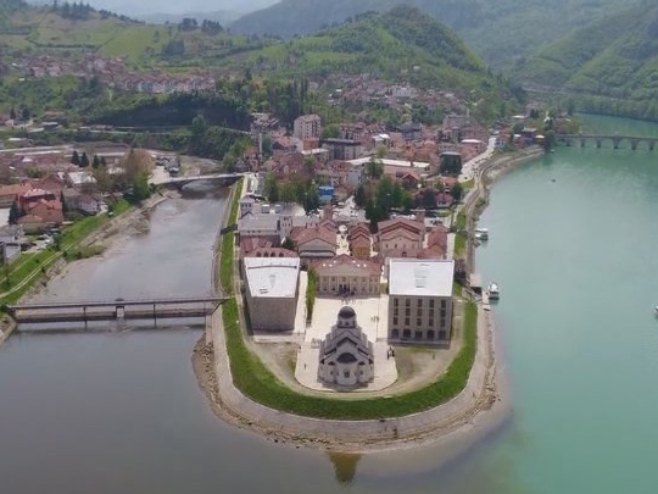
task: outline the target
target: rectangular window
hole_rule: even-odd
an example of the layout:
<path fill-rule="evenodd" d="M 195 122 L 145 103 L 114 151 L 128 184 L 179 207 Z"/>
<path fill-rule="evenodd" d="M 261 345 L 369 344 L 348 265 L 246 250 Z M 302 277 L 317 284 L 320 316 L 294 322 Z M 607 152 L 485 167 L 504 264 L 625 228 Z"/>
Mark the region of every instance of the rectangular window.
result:
<path fill-rule="evenodd" d="M 423 306 L 423 302 L 422 299 L 418 299 L 417 302 L 417 307 L 420 308 Z"/>
<path fill-rule="evenodd" d="M 435 319 L 431 318 L 429 320 L 429 327 L 433 327 L 434 325 L 434 320 Z"/>
<path fill-rule="evenodd" d="M 416 326 L 419 327 L 422 325 L 422 322 L 420 318 L 417 318 L 416 321 Z"/>
<path fill-rule="evenodd" d="M 398 317 L 396 316 L 394 316 L 393 320 L 393 324 L 394 326 L 398 325 Z"/>
<path fill-rule="evenodd" d="M 407 316 L 405 319 L 405 326 L 407 326 L 407 328 L 410 324 L 410 320 Z"/>
<path fill-rule="evenodd" d="M 395 308 L 394 311 L 394 316 L 398 316 L 399 314 L 399 309 Z"/>
<path fill-rule="evenodd" d="M 430 318 L 434 318 L 434 309 L 430 309 L 429 312 L 429 316 Z"/>
<path fill-rule="evenodd" d="M 399 303 L 398 305 L 399 300 L 396 297 L 394 300 L 394 306 L 397 307 L 398 307 Z"/>
<path fill-rule="evenodd" d="M 441 308 L 444 309 L 447 307 L 447 303 L 446 300 L 442 300 L 441 303 Z"/>
<path fill-rule="evenodd" d="M 410 308 L 406 308 L 405 311 L 405 316 L 409 317 L 410 315 Z"/>
<path fill-rule="evenodd" d="M 406 299 L 405 302 L 405 307 L 410 307 L 411 303 L 410 299 Z"/>
<path fill-rule="evenodd" d="M 434 308 L 434 301 L 435 303 L 434 299 L 430 299 L 429 302 L 429 306 L 430 308 Z"/>

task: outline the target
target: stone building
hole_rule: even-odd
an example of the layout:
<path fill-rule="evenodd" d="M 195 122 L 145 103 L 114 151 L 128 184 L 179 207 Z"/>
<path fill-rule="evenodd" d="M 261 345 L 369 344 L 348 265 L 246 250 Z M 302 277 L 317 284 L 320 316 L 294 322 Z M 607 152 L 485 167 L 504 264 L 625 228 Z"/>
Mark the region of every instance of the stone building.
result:
<path fill-rule="evenodd" d="M 357 324 L 355 311 L 352 307 L 346 306 L 339 310 L 337 321 L 320 345 L 319 357 L 318 378 L 323 383 L 343 390 L 347 390 L 366 385 L 374 379 L 374 358 L 373 345 Z"/>
<path fill-rule="evenodd" d="M 389 297 L 388 332 L 390 341 L 398 341 L 428 343 L 445 343 L 451 339 L 452 312 L 452 294 L 454 274 L 454 260 L 391 259 L 389 271 Z"/>
<path fill-rule="evenodd" d="M 267 331 L 288 331 L 294 328 L 295 318 L 299 288 L 300 259 L 296 257 L 248 257 L 244 259 L 245 293 L 245 298 L 252 330 Z"/>
<path fill-rule="evenodd" d="M 318 284 L 318 294 L 323 295 L 346 296 L 378 296 L 380 292 L 380 267 L 378 263 L 351 257 L 343 254 L 327 260 L 315 262 L 312 267 L 317 276 Z"/>

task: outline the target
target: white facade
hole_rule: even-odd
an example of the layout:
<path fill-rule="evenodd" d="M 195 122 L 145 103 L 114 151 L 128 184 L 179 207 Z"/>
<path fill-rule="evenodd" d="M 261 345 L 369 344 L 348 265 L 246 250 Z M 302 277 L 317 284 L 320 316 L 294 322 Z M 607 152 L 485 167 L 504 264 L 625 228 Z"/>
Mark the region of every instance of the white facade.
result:
<path fill-rule="evenodd" d="M 321 118 L 315 114 L 304 115 L 297 118 L 294 122 L 294 129 L 293 133 L 294 137 L 303 140 L 316 138 L 320 138 L 321 134 Z"/>
<path fill-rule="evenodd" d="M 288 331 L 294 329 L 299 283 L 300 260 L 295 258 L 246 257 L 244 261 L 244 272 L 246 285 L 245 294 L 246 303 L 250 320 L 250 325 L 253 330 L 264 331 Z"/>
<path fill-rule="evenodd" d="M 318 294 L 325 295 L 335 295 L 352 294 L 360 296 L 377 296 L 380 292 L 380 269 L 378 263 L 358 259 L 345 255 L 341 255 L 329 260 L 316 262 L 313 267 L 318 279 Z"/>
<path fill-rule="evenodd" d="M 350 307 L 343 307 L 339 312 L 337 321 L 320 346 L 318 374 L 318 379 L 328 385 L 335 386 L 340 389 L 347 390 L 366 385 L 374 379 L 374 358 L 373 345 L 357 324 L 355 310 Z"/>
<path fill-rule="evenodd" d="M 390 340 L 426 343 L 445 343 L 451 339 L 452 316 L 452 288 L 454 276 L 454 261 L 447 260 L 390 259 L 388 333 Z"/>

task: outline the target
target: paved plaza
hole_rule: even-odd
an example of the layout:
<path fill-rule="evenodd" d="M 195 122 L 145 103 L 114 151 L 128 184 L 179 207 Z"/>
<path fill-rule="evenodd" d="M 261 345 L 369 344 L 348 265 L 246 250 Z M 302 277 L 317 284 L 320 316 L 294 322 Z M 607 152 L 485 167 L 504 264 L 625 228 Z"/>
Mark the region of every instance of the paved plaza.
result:
<path fill-rule="evenodd" d="M 316 300 L 312 322 L 310 326 L 305 328 L 304 339 L 297 357 L 295 376 L 300 383 L 309 388 L 317 390 L 334 391 L 318 381 L 319 351 L 319 345 L 336 321 L 339 310 L 346 305 L 353 307 L 357 315 L 357 322 L 374 346 L 374 380 L 365 388 L 360 388 L 352 392 L 381 390 L 392 385 L 398 377 L 395 359 L 388 357 L 387 328 L 388 296 L 382 295 L 378 297 L 341 299 L 341 297 L 320 297 Z"/>

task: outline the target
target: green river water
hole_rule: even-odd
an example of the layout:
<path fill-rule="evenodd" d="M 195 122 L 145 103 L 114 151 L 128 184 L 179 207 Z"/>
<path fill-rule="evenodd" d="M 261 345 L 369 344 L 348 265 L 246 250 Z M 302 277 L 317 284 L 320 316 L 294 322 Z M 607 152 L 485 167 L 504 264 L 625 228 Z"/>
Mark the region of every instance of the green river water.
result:
<path fill-rule="evenodd" d="M 191 349 L 201 332 L 189 329 L 154 332 L 17 336 L 0 349 L 0 492 L 9 494 L 66 493 L 128 494 L 221 493 L 456 493 L 477 494 L 654 493 L 658 484 L 658 321 L 653 312 L 658 302 L 658 152 L 564 147 L 543 159 L 515 170 L 497 182 L 480 224 L 490 229 L 491 240 L 477 251 L 477 267 L 485 280 L 500 283 L 502 299 L 494 309 L 505 369 L 511 383 L 513 414 L 500 431 L 454 462 L 440 466 L 433 447 L 356 458 L 292 448 L 231 427 L 214 418 L 197 386 L 190 364 Z M 201 292 L 209 287 L 209 255 L 226 198 L 221 196 L 182 200 L 161 206 L 152 214 L 150 234 L 114 247 L 106 253 L 109 268 L 81 264 L 53 283 L 51 296 L 63 296 L 74 282 L 76 292 L 107 296 L 141 290 L 144 285 L 131 283 L 129 275 L 148 278 L 166 294 L 177 286 Z M 658 125 L 588 116 L 587 123 L 595 130 L 658 136 Z"/>

